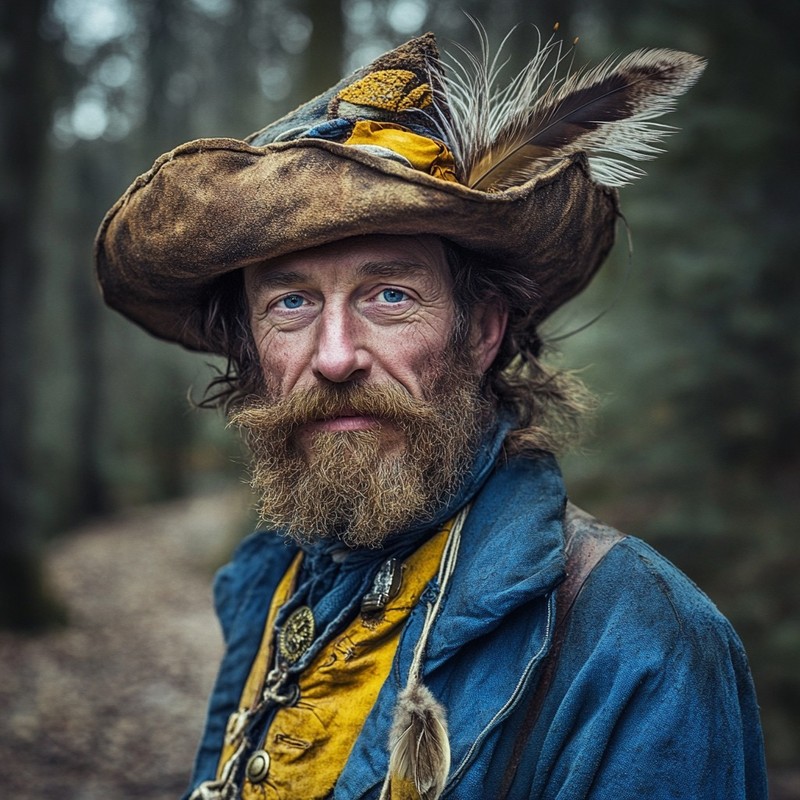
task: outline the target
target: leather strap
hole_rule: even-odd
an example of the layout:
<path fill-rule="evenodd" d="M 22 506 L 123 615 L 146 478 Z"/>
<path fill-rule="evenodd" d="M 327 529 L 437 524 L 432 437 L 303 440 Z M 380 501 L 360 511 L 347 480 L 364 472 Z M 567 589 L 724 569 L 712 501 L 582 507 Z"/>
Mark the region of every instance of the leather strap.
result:
<path fill-rule="evenodd" d="M 525 713 L 497 798 L 503 800 L 507 798 L 530 734 L 539 716 L 558 663 L 569 615 L 581 590 L 594 569 L 614 546 L 625 538 L 622 534 L 601 522 L 576 506 L 568 502 L 565 511 L 564 523 L 565 535 L 566 577 L 557 589 L 556 602 L 556 620 L 551 647 L 543 662 L 538 684 Z"/>

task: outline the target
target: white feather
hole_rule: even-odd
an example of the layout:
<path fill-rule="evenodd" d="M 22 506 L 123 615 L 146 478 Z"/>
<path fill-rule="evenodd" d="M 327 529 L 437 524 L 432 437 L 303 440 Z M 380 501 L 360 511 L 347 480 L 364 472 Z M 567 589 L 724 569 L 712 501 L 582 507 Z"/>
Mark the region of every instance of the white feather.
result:
<path fill-rule="evenodd" d="M 537 49 L 528 64 L 502 88 L 498 85 L 504 65 L 501 55 L 509 40 L 507 35 L 495 55 L 491 55 L 485 31 L 476 23 L 480 39 L 480 54 L 476 56 L 463 48 L 461 61 L 450 56 L 449 73 L 432 64 L 436 86 L 434 115 L 443 139 L 450 144 L 462 182 L 474 188 L 492 191 L 523 183 L 564 157 L 580 151 L 587 154 L 594 179 L 609 186 L 620 186 L 642 175 L 644 170 L 630 162 L 650 159 L 662 152 L 658 145 L 673 128 L 652 121 L 673 108 L 676 99 L 696 81 L 705 66 L 704 60 L 691 54 L 668 50 L 639 50 L 619 60 L 607 60 L 594 68 L 560 75 L 563 62 L 573 53 L 553 37 L 544 43 L 537 30 Z"/>

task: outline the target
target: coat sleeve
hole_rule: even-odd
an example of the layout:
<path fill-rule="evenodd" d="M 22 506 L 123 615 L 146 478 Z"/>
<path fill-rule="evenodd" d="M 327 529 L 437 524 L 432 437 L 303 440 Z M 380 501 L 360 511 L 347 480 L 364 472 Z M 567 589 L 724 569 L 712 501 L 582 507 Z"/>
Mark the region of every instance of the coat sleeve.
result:
<path fill-rule="evenodd" d="M 530 738 L 511 796 L 542 800 L 700 800 L 759 800 L 767 797 L 762 738 L 754 689 L 742 646 L 728 622 L 684 575 L 639 540 L 629 539 L 614 548 L 583 588 L 569 617 L 562 652 L 540 716 Z"/>

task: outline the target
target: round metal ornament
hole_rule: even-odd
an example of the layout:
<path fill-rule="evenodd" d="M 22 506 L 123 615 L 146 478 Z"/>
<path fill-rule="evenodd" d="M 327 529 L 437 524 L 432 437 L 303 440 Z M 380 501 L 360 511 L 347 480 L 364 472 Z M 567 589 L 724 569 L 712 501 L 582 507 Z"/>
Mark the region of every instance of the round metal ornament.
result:
<path fill-rule="evenodd" d="M 306 606 L 302 606 L 293 611 L 286 621 L 278 636 L 278 647 L 280 655 L 290 664 L 296 662 L 308 648 L 313 641 L 315 629 L 315 622 L 311 609 Z"/>

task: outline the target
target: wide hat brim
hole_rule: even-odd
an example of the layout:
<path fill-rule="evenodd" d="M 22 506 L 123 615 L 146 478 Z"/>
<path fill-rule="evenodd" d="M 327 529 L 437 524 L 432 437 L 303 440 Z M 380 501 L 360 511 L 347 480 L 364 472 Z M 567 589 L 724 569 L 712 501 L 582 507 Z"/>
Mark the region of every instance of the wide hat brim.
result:
<path fill-rule="evenodd" d="M 523 185 L 492 193 L 476 191 L 355 148 L 325 140 L 303 139 L 257 146 L 235 139 L 202 139 L 184 144 L 159 158 L 149 172 L 139 177 L 105 216 L 94 245 L 97 274 L 106 303 L 156 336 L 196 350 L 214 352 L 216 346 L 204 335 L 203 310 L 216 282 L 225 274 L 279 256 L 353 237 L 375 234 L 404 235 L 430 234 L 445 238 L 495 263 L 533 278 L 540 294 L 530 319 L 536 325 L 586 286 L 612 247 L 618 210 L 616 191 L 593 182 L 583 155 L 570 156 Z"/>

